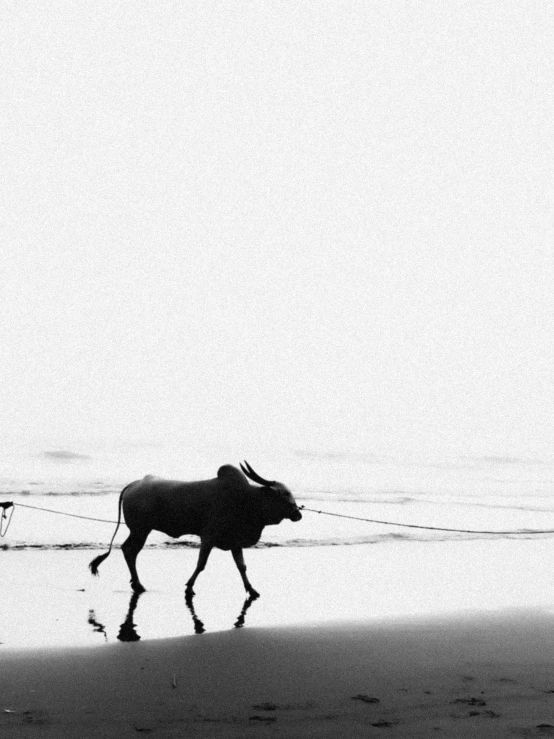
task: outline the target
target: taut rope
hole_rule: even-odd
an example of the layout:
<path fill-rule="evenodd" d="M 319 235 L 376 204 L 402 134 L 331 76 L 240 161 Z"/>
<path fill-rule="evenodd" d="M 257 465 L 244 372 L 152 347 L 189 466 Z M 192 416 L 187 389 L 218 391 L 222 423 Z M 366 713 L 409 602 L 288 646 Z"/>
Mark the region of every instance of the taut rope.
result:
<path fill-rule="evenodd" d="M 553 534 L 554 530 L 527 530 L 499 531 L 477 530 L 448 528 L 409 524 L 381 520 L 377 520 L 319 510 L 307 508 L 303 506 L 300 509 L 324 515 L 386 525 L 419 529 L 459 533 L 495 535 L 516 535 Z"/>
<path fill-rule="evenodd" d="M 554 534 L 554 529 L 535 530 L 531 529 L 507 530 L 484 530 L 462 529 L 409 524 L 361 517 L 308 508 L 300 505 L 300 510 L 312 512 L 323 515 L 377 524 L 407 528 L 455 533 L 479 534 L 484 535 L 517 536 Z M 8 518 L 6 511 L 8 507 L 13 507 L 7 523 L 3 529 L 0 525 L 0 535 L 4 538 L 10 525 L 14 510 L 16 505 L 24 508 L 42 511 L 65 516 L 105 523 L 114 524 L 118 521 L 70 513 L 42 507 L 19 503 L 0 503 L 2 510 L 1 522 Z"/>

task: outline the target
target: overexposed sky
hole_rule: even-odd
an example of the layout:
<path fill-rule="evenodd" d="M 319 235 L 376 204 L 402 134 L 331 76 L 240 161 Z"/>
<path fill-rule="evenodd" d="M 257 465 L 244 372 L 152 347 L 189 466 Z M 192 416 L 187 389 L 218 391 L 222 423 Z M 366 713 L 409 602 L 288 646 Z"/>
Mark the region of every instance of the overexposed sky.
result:
<path fill-rule="evenodd" d="M 376 451 L 421 449 L 475 454 L 554 455 L 553 359 L 554 355 L 554 12 L 549 0 L 301 2 L 238 1 L 39 3 L 23 0 L 0 7 L 0 242 L 1 246 L 0 403 L 3 436 L 43 436 L 62 444 L 79 437 L 251 444 Z"/>

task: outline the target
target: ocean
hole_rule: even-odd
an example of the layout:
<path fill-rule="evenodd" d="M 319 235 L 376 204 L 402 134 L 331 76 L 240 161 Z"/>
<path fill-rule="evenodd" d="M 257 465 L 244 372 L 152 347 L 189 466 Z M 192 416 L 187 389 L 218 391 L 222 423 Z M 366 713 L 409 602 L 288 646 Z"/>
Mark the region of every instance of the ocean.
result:
<path fill-rule="evenodd" d="M 534 534 L 530 531 L 554 528 L 553 462 L 537 459 L 456 456 L 436 458 L 378 455 L 371 452 L 248 449 L 242 456 L 238 449 L 210 448 L 185 449 L 163 444 L 78 443 L 62 445 L 4 445 L 0 473 L 0 500 L 15 503 L 3 525 L 4 536 L 0 541 L 0 644 L 7 648 L 81 645 L 98 646 L 111 642 L 189 635 L 246 626 L 261 627 L 367 619 L 382 619 L 450 612 L 474 608 L 553 607 L 550 598 L 550 534 Z M 183 586 L 196 564 L 198 538 L 190 535 L 177 540 L 153 531 L 139 559 L 139 571 L 148 591 L 138 600 L 129 587 L 127 567 L 119 551 L 102 565 L 99 578 L 92 577 L 87 567 L 95 552 L 106 548 L 114 532 L 119 493 L 126 484 L 149 473 L 184 480 L 211 478 L 223 463 L 238 464 L 244 456 L 260 475 L 286 483 L 305 510 L 302 520 L 266 527 L 259 545 L 245 554 L 250 577 L 263 596 L 254 602 L 244 599 L 242 584 L 230 555 L 215 550 L 197 587 L 193 606 L 183 599 Z M 527 530 L 523 535 L 472 534 L 410 527 L 417 526 L 494 531 Z M 116 547 L 125 540 L 127 528 L 122 525 L 116 537 Z"/>
<path fill-rule="evenodd" d="M 529 458 L 452 456 L 432 458 L 377 455 L 369 452 L 282 450 L 249 450 L 245 457 L 262 476 L 284 482 L 306 510 L 301 522 L 266 527 L 258 547 L 305 547 L 380 544 L 398 540 L 417 541 L 499 537 L 489 533 L 477 534 L 403 527 L 393 524 L 482 531 L 554 530 L 554 461 Z M 185 480 L 214 478 L 220 465 L 242 461 L 236 450 L 219 448 L 189 449 L 163 444 L 85 443 L 62 446 L 4 444 L 0 467 L 0 501 L 14 502 L 13 516 L 6 533 L 7 519 L 3 521 L 2 549 L 103 549 L 110 541 L 117 517 L 118 497 L 124 485 L 147 474 Z M 197 537 L 186 537 L 176 540 L 153 531 L 146 545 L 151 548 L 197 546 Z M 124 541 L 126 529 L 122 525 L 115 543 Z M 378 523 L 339 516 L 387 522 Z"/>

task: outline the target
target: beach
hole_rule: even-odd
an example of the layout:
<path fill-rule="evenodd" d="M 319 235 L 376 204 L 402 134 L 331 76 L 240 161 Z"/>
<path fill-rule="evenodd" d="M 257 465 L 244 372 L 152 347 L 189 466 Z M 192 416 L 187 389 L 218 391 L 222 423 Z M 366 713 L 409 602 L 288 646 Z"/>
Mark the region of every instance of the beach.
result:
<path fill-rule="evenodd" d="M 3 2 L 0 38 L 2 126 L 0 449 L 0 739 L 360 738 L 368 737 L 504 739 L 554 736 L 554 421 L 552 387 L 554 349 L 552 91 L 554 17 L 551 2 L 481 2 L 116 2 Z M 132 592 L 121 547 L 127 539 L 127 555 L 139 595 Z M 194 597 L 184 597 L 188 580 L 194 581 Z"/>
<path fill-rule="evenodd" d="M 144 734 L 162 738 L 190 736 L 360 737 L 364 736 L 527 737 L 554 735 L 554 601 L 550 584 L 549 538 L 497 541 L 419 542 L 308 548 L 277 548 L 246 551 L 249 576 L 262 595 L 257 601 L 247 602 L 230 556 L 218 551 L 199 580 L 191 608 L 183 600 L 183 584 L 197 555 L 194 550 L 145 550 L 138 564 L 148 591 L 133 602 L 121 551 L 114 551 L 95 579 L 86 570 L 91 551 L 1 552 L 3 589 L 0 646 L 0 737 L 129 737 Z"/>

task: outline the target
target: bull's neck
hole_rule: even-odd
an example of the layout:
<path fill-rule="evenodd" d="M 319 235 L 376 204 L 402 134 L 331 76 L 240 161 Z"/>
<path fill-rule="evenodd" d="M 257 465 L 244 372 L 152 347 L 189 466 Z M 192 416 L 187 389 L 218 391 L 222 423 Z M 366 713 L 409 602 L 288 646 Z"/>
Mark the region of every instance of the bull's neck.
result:
<path fill-rule="evenodd" d="M 252 528 L 258 528 L 261 530 L 267 523 L 267 505 L 258 487 L 250 486 L 250 491 L 248 502 L 248 522 Z"/>

